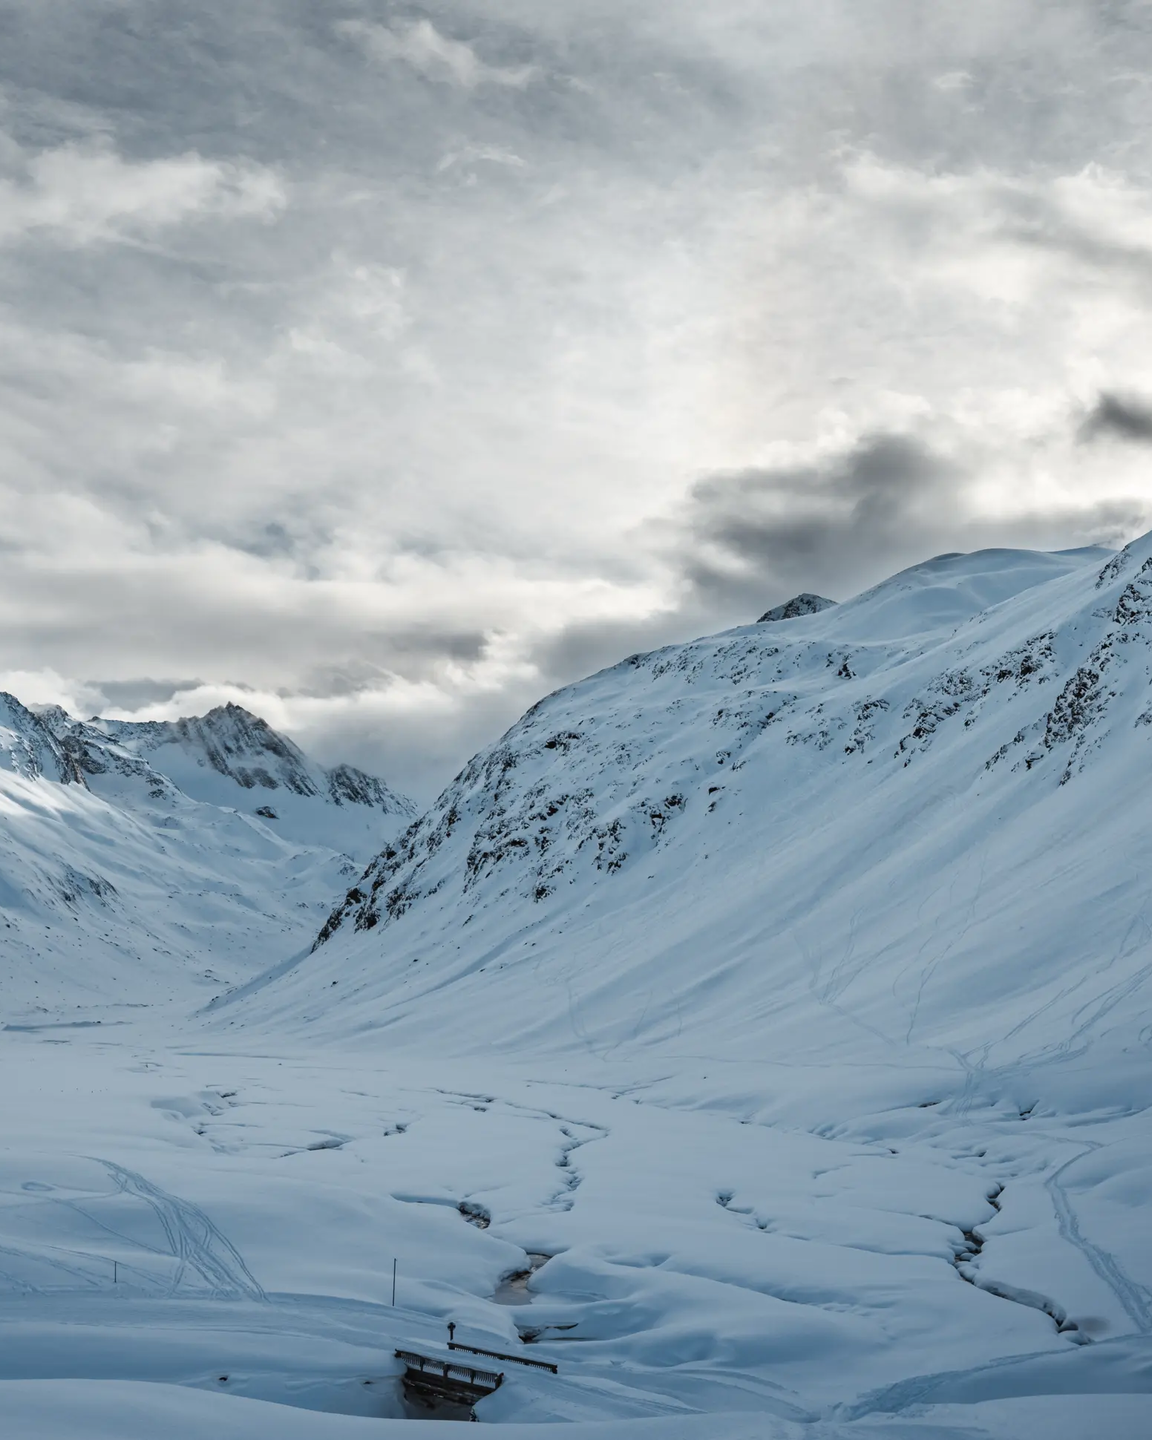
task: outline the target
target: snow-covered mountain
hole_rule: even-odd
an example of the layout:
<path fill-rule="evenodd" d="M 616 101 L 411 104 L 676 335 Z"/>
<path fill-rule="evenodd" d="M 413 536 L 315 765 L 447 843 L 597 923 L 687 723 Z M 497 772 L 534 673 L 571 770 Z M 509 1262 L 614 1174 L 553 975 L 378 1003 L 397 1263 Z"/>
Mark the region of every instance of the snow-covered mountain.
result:
<path fill-rule="evenodd" d="M 281 835 L 298 843 L 327 846 L 355 856 L 371 853 L 383 836 L 414 817 L 415 805 L 375 777 L 344 763 L 326 770 L 309 759 L 294 742 L 276 732 L 261 718 L 230 702 L 202 716 L 169 721 L 135 722 L 94 718 L 87 722 L 76 721 L 58 707 L 46 707 L 40 714 L 94 791 L 120 799 L 147 797 L 156 801 L 174 788 L 193 800 L 258 816 Z"/>
<path fill-rule="evenodd" d="M 640 655 L 546 698 L 466 768 L 420 821 L 378 857 L 327 920 L 313 956 L 267 989 L 262 1004 L 334 1032 L 385 1025 L 397 1036 L 430 1023 L 460 1039 L 564 1051 L 644 1046 L 777 1061 L 833 1055 L 865 1064 L 897 1052 L 981 1086 L 1018 1085 L 1023 1102 L 1058 1084 L 1073 1059 L 1098 1046 L 1112 1056 L 1138 1043 L 1152 1017 L 1142 983 L 1152 972 L 1145 875 L 1152 863 L 1143 789 L 1152 758 L 1152 537 L 1115 554 L 1094 549 L 1054 554 L 999 550 L 940 557 L 903 572 L 850 602 Z M 317 1016 L 316 998 L 338 973 L 342 1002 Z"/>
<path fill-rule="evenodd" d="M 0 768 L 28 779 L 46 778 L 63 784 L 84 782 L 75 760 L 64 749 L 58 740 L 48 717 L 35 714 L 7 692 L 0 692 Z"/>
<path fill-rule="evenodd" d="M 177 995 L 189 981 L 218 990 L 305 943 L 342 879 L 411 818 L 412 804 L 374 778 L 344 765 L 326 772 L 260 719 L 233 705 L 173 723 L 79 722 L 55 706 L 35 712 L 7 694 L 0 696 L 0 922 L 3 938 L 0 956 L 5 1022 L 67 1010 L 102 1015 Z"/>

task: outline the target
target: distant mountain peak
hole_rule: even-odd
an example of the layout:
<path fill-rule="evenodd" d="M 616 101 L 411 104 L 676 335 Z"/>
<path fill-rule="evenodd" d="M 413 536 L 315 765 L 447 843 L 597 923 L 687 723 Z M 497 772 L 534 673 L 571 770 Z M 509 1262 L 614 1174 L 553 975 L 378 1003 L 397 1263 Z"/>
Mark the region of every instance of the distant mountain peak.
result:
<path fill-rule="evenodd" d="M 84 783 L 83 775 L 72 758 L 61 745 L 48 718 L 23 705 L 16 697 L 7 692 L 0 692 L 0 768 L 11 770 L 28 779 L 45 778 L 63 783 Z"/>
<path fill-rule="evenodd" d="M 264 719 L 229 701 L 200 717 L 186 717 L 166 724 L 147 748 L 175 742 L 199 760 L 201 755 L 214 770 L 233 779 L 245 789 L 260 787 L 274 789 L 284 786 L 300 795 L 320 795 L 324 789 L 307 758 L 295 743 L 272 728 Z"/>
<path fill-rule="evenodd" d="M 260 716 L 231 701 L 200 715 L 169 720 L 139 721 L 100 718 L 80 722 L 58 706 L 44 706 L 36 716 L 14 701 L 23 717 L 19 726 L 30 734 L 39 726 L 61 760 L 44 759 L 41 770 L 52 778 L 63 769 L 101 790 L 123 795 L 125 782 L 161 804 L 180 803 L 181 797 L 245 812 L 272 823 L 279 834 L 305 844 L 324 843 L 338 850 L 358 853 L 386 836 L 398 820 L 406 824 L 417 813 L 414 804 L 378 778 L 345 763 L 329 769 L 318 764 Z M 38 761 L 21 757 L 18 766 L 32 774 Z M 25 744 L 19 755 L 40 753 Z"/>
<path fill-rule="evenodd" d="M 759 617 L 758 623 L 767 623 L 787 620 L 819 612 L 834 606 L 837 602 L 810 592 L 802 592 L 786 602 L 769 610 Z"/>

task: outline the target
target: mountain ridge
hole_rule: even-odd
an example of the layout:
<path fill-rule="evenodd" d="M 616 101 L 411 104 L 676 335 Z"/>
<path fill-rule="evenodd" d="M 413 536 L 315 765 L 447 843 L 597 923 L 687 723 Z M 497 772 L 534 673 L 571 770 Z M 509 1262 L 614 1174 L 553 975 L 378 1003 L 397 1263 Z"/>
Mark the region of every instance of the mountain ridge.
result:
<path fill-rule="evenodd" d="M 867 669 L 883 669 L 891 657 L 878 658 L 876 649 L 856 642 L 840 647 L 808 630 L 790 652 L 774 642 L 766 646 L 751 627 L 740 627 L 721 635 L 634 656 L 537 702 L 497 744 L 474 758 L 427 814 L 443 813 L 447 834 L 455 827 L 456 796 L 471 785 L 480 771 L 491 779 L 497 770 L 507 773 L 522 761 L 512 758 L 507 747 L 538 727 L 540 721 L 566 697 L 576 696 L 602 677 L 645 669 L 657 680 L 678 667 L 690 685 L 701 665 L 692 652 L 724 641 L 722 659 L 728 663 L 727 678 L 745 702 L 743 711 L 725 706 L 709 719 L 713 729 L 737 731 L 739 747 L 717 752 L 716 770 L 728 766 L 754 735 L 789 718 L 823 721 L 809 730 L 789 729 L 786 743 L 812 745 L 821 750 L 833 744 L 833 728 L 844 734 L 844 754 L 860 754 L 875 741 L 880 716 L 892 710 L 892 702 L 881 695 L 867 695 L 853 704 L 851 732 L 845 715 L 829 718 L 824 700 L 803 709 L 803 694 L 773 685 L 773 699 L 761 715 L 746 703 L 756 689 L 740 686 L 761 659 L 789 655 L 775 665 L 773 680 L 779 681 L 799 650 L 820 651 L 824 670 L 834 670 L 837 679 L 854 680 Z M 987 696 L 987 683 L 1012 678 L 1022 685 L 1034 675 L 1043 683 L 1051 678 L 1042 668 L 1052 658 L 1046 635 L 1040 634 L 995 658 L 971 677 L 947 672 L 933 687 L 943 697 L 938 703 L 927 694 L 920 701 L 912 725 L 894 737 L 895 757 L 906 756 L 932 733 L 930 728 L 953 712 L 949 704 L 954 700 L 974 702 Z M 1083 722 L 1084 700 L 1069 698 L 1085 686 L 1082 678 L 1071 681 L 1055 715 L 1045 717 L 1046 748 L 1051 749 L 1056 729 L 1062 724 L 1076 731 Z M 858 603 L 887 598 L 888 591 L 907 589 L 906 576 L 923 577 L 929 566 L 965 558 L 950 553 L 900 574 L 858 597 Z M 620 869 L 627 857 L 615 843 L 619 831 L 594 832 L 602 868 L 608 875 Z M 574 729 L 555 728 L 541 744 L 558 759 L 568 755 L 585 737 Z M 672 796 L 662 802 L 645 800 L 649 818 L 659 831 L 684 801 Z M 377 892 L 384 886 L 376 883 L 402 852 L 394 849 L 377 858 L 378 873 L 366 872 Z M 424 844 L 420 832 L 429 822 L 425 815 L 402 851 L 413 858 Z M 357 912 L 358 928 L 370 928 L 382 918 L 368 906 Z M 465 868 L 470 877 L 482 861 L 474 854 Z M 594 835 L 592 831 L 580 834 L 576 848 L 581 850 Z M 787 618 L 796 620 L 821 613 L 809 609 Z M 1119 574 L 1118 558 L 1107 562 Z M 1130 605 L 1127 589 L 1119 604 Z M 523 851 L 529 847 L 513 843 L 512 850 Z M 544 878 L 547 870 L 536 870 L 537 877 Z M 339 921 L 329 929 L 329 935 L 339 928 Z M 538 848 L 547 853 L 551 844 Z"/>
<path fill-rule="evenodd" d="M 765 1050 L 806 1065 L 831 1052 L 860 1065 L 907 1051 L 985 1087 L 1066 1084 L 1062 1063 L 1038 1058 L 1079 1053 L 1067 1036 L 1086 1022 L 1091 1043 L 1113 1054 L 1152 1016 L 1117 1008 L 1116 995 L 1143 984 L 1145 953 L 1124 940 L 1125 927 L 1139 923 L 1138 865 L 1109 868 L 1109 853 L 1144 854 L 1138 800 L 1122 776 L 1148 763 L 1152 669 L 1152 537 L 1116 553 L 1096 549 L 1060 554 L 998 550 L 934 558 L 840 605 L 769 628 L 754 625 L 634 657 L 545 698 L 460 773 L 435 804 L 369 866 L 324 923 L 311 954 L 227 1013 L 229 1024 L 306 1027 L 318 1037 L 389 1034 L 397 1044 L 434 1026 L 455 1044 L 615 1053 L 623 1046 L 752 1056 Z M 974 1036 L 984 1035 L 978 1071 L 960 1063 Z M 1051 846 L 1063 846 L 1065 882 L 1052 885 Z M 323 994 L 339 976 L 339 1002 Z"/>
<path fill-rule="evenodd" d="M 159 1003 L 209 984 L 216 990 L 240 982 L 275 958 L 304 946 L 341 885 L 380 843 L 408 822 L 414 807 L 377 778 L 343 764 L 326 771 L 259 718 L 235 706 L 172 722 L 79 721 L 57 706 L 28 708 L 11 695 L 0 696 L 0 799 L 6 819 L 0 834 L 0 923 L 5 1019 L 57 1013 L 60 1006 L 110 1016 L 126 1005 Z"/>

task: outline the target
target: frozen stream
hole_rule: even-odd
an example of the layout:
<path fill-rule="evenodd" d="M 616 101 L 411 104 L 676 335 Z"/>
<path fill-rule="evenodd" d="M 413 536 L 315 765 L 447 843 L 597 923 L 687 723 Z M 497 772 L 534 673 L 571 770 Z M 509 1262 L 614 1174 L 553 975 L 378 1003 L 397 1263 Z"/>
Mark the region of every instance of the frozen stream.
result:
<path fill-rule="evenodd" d="M 529 1288 L 532 1277 L 553 1257 L 548 1255 L 530 1251 L 527 1255 L 529 1264 L 526 1268 L 515 1271 L 501 1279 L 492 1297 L 495 1303 L 510 1306 L 530 1305 L 535 1297 Z"/>
<path fill-rule="evenodd" d="M 324 1416 L 274 1433 L 330 1436 L 337 1416 L 399 1425 L 397 1342 L 443 1343 L 448 1319 L 461 1341 L 555 1360 L 560 1374 L 518 1373 L 479 1407 L 480 1418 L 527 1440 L 529 1422 L 595 1423 L 598 1436 L 904 1435 L 983 1435 L 1043 1392 L 1127 1392 L 1110 1436 L 1146 1435 L 1152 1385 L 1146 1231 L 1147 1122 L 1142 1115 L 1044 1116 L 969 1101 L 878 1105 L 858 1090 L 855 1115 L 823 1127 L 761 1116 L 732 1093 L 733 1073 L 685 1106 L 682 1077 L 623 1088 L 614 1073 L 546 1079 L 522 1068 L 445 1061 L 178 1051 L 129 1028 L 112 1043 L 88 1033 L 3 1035 L 2 1081 L 10 1102 L 0 1166 L 0 1381 L 76 1381 L 86 1397 L 119 1382 L 183 1387 L 172 1437 L 198 1434 L 189 1417 L 204 1414 L 205 1434 L 270 1435 L 262 1428 L 219 1430 L 264 1411 L 216 1406 L 219 1396 L 280 1403 Z M 71 1388 L 57 1385 L 41 1394 L 44 1435 Z M 390 1306 L 393 1259 L 398 1271 L 397 1307 Z M 951 1429 L 957 1407 L 969 1429 Z"/>

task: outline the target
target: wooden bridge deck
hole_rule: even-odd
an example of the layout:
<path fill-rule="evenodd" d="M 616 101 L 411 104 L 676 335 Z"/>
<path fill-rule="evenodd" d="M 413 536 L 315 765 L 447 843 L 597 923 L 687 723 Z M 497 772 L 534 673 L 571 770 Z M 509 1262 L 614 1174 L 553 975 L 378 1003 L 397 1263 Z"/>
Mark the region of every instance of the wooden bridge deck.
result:
<path fill-rule="evenodd" d="M 394 1355 L 405 1364 L 403 1387 L 407 1397 L 429 1404 L 443 1402 L 470 1407 L 499 1388 L 505 1378 L 503 1373 L 471 1365 L 451 1355 L 439 1356 L 398 1348 Z"/>

